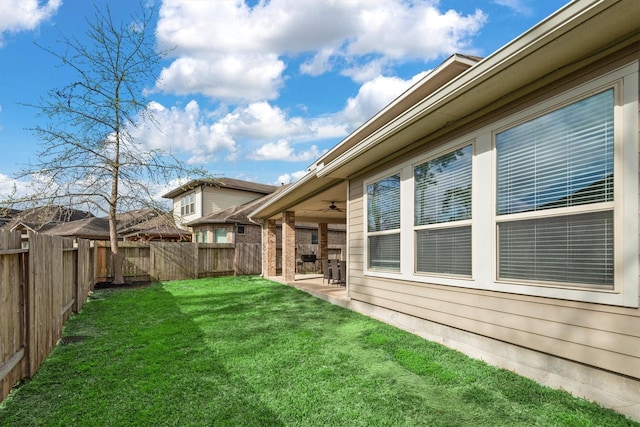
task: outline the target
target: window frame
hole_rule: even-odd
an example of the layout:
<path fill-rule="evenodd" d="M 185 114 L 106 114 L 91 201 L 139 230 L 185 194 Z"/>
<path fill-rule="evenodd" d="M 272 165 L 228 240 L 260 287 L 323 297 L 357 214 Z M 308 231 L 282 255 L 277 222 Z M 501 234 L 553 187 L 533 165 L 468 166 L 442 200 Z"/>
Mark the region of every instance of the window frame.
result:
<path fill-rule="evenodd" d="M 219 227 L 215 227 L 213 230 L 213 235 L 214 243 L 219 244 L 225 244 L 229 242 L 229 239 L 228 232 L 227 228 Z M 223 242 L 218 242 L 218 237 L 219 231 L 223 231 L 225 236 L 225 241 Z"/>
<path fill-rule="evenodd" d="M 364 245 L 364 267 L 366 271 L 383 277 L 395 277 L 402 272 L 402 255 L 403 251 L 402 244 L 402 227 L 404 221 L 402 217 L 402 201 L 404 200 L 402 190 L 403 174 L 401 170 L 392 170 L 375 176 L 365 182 L 363 188 L 365 197 L 363 198 L 364 204 L 363 208 L 364 220 L 364 230 L 365 234 Z M 381 182 L 397 175 L 399 178 L 399 212 L 400 216 L 399 221 L 399 227 L 388 230 L 373 231 L 369 231 L 368 222 L 368 189 L 369 185 Z M 371 267 L 370 250 L 369 246 L 370 237 L 396 235 L 400 235 L 400 242 L 399 268 L 393 268 Z"/>
<path fill-rule="evenodd" d="M 195 213 L 195 191 L 193 191 L 181 196 L 180 202 L 181 216 L 186 216 L 191 215 Z"/>
<path fill-rule="evenodd" d="M 412 187 L 412 191 L 414 195 L 412 202 L 414 220 L 412 221 L 413 233 L 412 239 L 413 243 L 413 275 L 429 277 L 435 276 L 446 277 L 455 277 L 463 279 L 469 279 L 473 278 L 474 253 L 473 248 L 474 237 L 473 236 L 473 213 L 474 171 L 475 139 L 468 139 L 461 143 L 457 142 L 454 146 L 447 145 L 444 150 L 439 150 L 426 157 L 422 157 L 411 165 Z M 415 176 L 415 169 L 426 163 L 470 146 L 471 156 L 471 192 L 470 196 L 471 200 L 471 207 L 470 218 L 466 219 L 449 221 L 437 222 L 431 224 L 417 225 L 415 222 L 415 213 L 417 202 L 415 199 L 415 188 L 417 184 Z M 458 229 L 469 227 L 471 231 L 470 238 L 471 255 L 470 266 L 470 274 L 449 273 L 420 271 L 418 269 L 418 232 L 425 230 L 440 230 L 456 228 Z"/>
<path fill-rule="evenodd" d="M 385 170 L 381 170 L 360 180 L 362 193 L 363 273 L 366 278 L 386 278 L 410 282 L 417 286 L 448 286 L 521 295 L 525 297 L 541 297 L 595 304 L 638 308 L 640 304 L 638 250 L 640 214 L 640 150 L 638 126 L 640 105 L 639 77 L 640 61 L 636 60 L 573 85 L 569 80 L 549 94 L 543 95 L 508 114 L 474 128 L 452 140 L 441 139 L 410 158 L 399 161 Z M 524 282 L 508 279 L 498 280 L 497 191 L 497 163 L 495 141 L 496 133 L 610 88 L 614 87 L 614 199 L 613 203 L 614 257 L 614 289 L 604 289 L 561 283 Z M 474 148 L 472 163 L 472 278 L 417 273 L 414 268 L 416 255 L 414 221 L 413 167 L 457 147 L 466 145 L 473 140 Z M 380 271 L 369 268 L 367 209 L 367 184 L 400 173 L 401 216 L 400 243 L 401 258 L 400 271 Z M 606 206 L 594 204 L 587 209 L 600 210 Z M 556 208 L 558 216 L 571 208 Z M 515 213 L 512 218 L 524 214 Z"/>
<path fill-rule="evenodd" d="M 495 158 L 494 195 L 496 201 L 495 216 L 495 224 L 496 242 L 495 249 L 496 269 L 495 278 L 496 282 L 531 284 L 537 286 L 551 286 L 585 288 L 592 288 L 596 290 L 614 290 L 616 281 L 615 274 L 615 258 L 621 254 L 616 254 L 615 247 L 615 230 L 613 234 L 614 239 L 613 264 L 614 276 L 612 285 L 593 285 L 576 282 L 548 281 L 540 279 L 528 279 L 500 276 L 500 225 L 522 223 L 526 221 L 535 221 L 547 219 L 577 217 L 588 214 L 610 212 L 614 215 L 613 220 L 615 225 L 616 182 L 620 174 L 615 173 L 620 168 L 616 166 L 615 158 L 616 144 L 616 130 L 621 124 L 621 120 L 616 120 L 616 107 L 621 104 L 622 81 L 618 80 L 612 84 L 608 84 L 562 102 L 542 112 L 524 118 L 492 132 L 493 148 Z M 610 201 L 604 201 L 587 204 L 578 204 L 567 206 L 542 209 L 536 209 L 513 213 L 498 213 L 499 190 L 498 185 L 498 151 L 497 146 L 499 134 L 517 127 L 548 116 L 583 101 L 610 91 L 613 90 L 613 145 L 611 149 L 613 158 L 613 177 L 614 199 Z"/>

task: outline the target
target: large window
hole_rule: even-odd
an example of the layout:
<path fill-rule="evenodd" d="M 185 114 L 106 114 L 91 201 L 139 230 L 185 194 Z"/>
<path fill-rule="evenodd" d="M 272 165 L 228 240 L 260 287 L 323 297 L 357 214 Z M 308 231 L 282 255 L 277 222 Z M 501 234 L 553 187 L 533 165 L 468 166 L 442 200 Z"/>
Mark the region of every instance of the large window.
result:
<path fill-rule="evenodd" d="M 542 282 L 556 282 L 612 288 L 614 283 L 613 201 L 614 143 L 614 89 L 609 89 L 496 134 L 497 184 L 498 278 Z"/>
<path fill-rule="evenodd" d="M 472 144 L 421 164 L 414 168 L 414 221 L 416 237 L 416 272 L 471 276 L 472 268 L 471 227 L 472 197 Z"/>
<path fill-rule="evenodd" d="M 374 269 L 398 271 L 400 267 L 400 175 L 397 174 L 367 185 L 367 215 L 368 247 L 368 267 Z"/>
<path fill-rule="evenodd" d="M 515 104 L 509 114 L 497 115 L 494 121 L 485 120 L 452 138 L 427 139 L 423 152 L 395 161 L 389 169 L 355 182 L 363 186 L 353 194 L 363 194 L 364 276 L 434 286 L 449 286 L 619 306 L 638 307 L 640 299 L 638 254 L 640 189 L 639 117 L 640 63 L 636 61 L 575 86 L 568 80 L 566 87 L 521 108 Z M 359 219 L 357 208 L 352 216 L 355 224 Z"/>
<path fill-rule="evenodd" d="M 181 197 L 181 214 L 182 216 L 189 215 L 195 213 L 195 194 L 196 193 L 192 192 L 188 194 Z"/>

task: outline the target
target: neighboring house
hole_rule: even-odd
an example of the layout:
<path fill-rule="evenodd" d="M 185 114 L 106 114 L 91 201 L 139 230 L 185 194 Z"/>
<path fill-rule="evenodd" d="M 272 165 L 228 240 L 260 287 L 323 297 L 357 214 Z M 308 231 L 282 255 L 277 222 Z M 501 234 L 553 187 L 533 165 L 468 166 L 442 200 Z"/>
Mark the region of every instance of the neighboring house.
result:
<path fill-rule="evenodd" d="M 329 200 L 344 201 L 343 219 L 347 224 L 347 291 L 350 306 L 486 361 L 510 369 L 548 385 L 565 389 L 640 420 L 639 125 L 640 2 L 636 0 L 576 0 L 485 59 L 455 54 L 315 162 L 307 175 L 250 214 L 251 219 L 263 221 L 263 275 L 275 276 L 275 223 L 283 223 L 283 280 L 295 280 L 294 239 L 296 222 L 318 217 L 318 209 Z M 339 213 L 326 212 L 326 221 L 339 221 Z"/>
<path fill-rule="evenodd" d="M 88 212 L 76 209 L 54 205 L 47 205 L 38 207 L 26 209 L 12 216 L 10 220 L 5 223 L 3 227 L 12 231 L 17 230 L 43 232 L 61 223 L 94 217 L 94 215 Z"/>
<path fill-rule="evenodd" d="M 271 193 L 239 206 L 233 205 L 225 209 L 209 214 L 185 224 L 192 230 L 195 242 L 204 243 L 245 243 L 262 244 L 262 224 L 250 220 L 247 215 L 288 187 L 280 186 Z M 318 225 L 313 223 L 297 223 L 296 243 L 297 259 L 302 255 L 312 254 L 319 254 L 319 234 Z M 345 249 L 346 235 L 344 224 L 332 224 L 327 231 L 328 238 L 327 242 L 328 256 L 332 258 L 342 258 Z M 281 226 L 277 228 L 278 239 L 280 242 Z"/>
<path fill-rule="evenodd" d="M 225 210 L 233 206 L 240 206 L 274 192 L 279 187 L 229 178 L 217 178 L 213 179 L 199 179 L 193 180 L 167 193 L 162 198 L 173 199 L 173 213 L 177 224 L 183 226 L 205 216 Z"/>
<path fill-rule="evenodd" d="M 119 238 L 125 241 L 138 241 L 142 242 L 159 241 L 191 241 L 191 233 L 181 228 L 176 226 L 172 213 L 162 212 L 154 209 L 148 208 L 125 212 L 116 215 L 117 221 L 117 230 Z"/>
<path fill-rule="evenodd" d="M 30 209 L 17 213 L 3 226 L 11 230 L 21 230 L 25 235 L 29 231 L 58 236 L 81 238 L 95 240 L 109 240 L 109 223 L 108 218 L 99 218 L 88 212 L 57 206 L 48 206 Z M 141 209 L 117 214 L 117 231 L 119 240 L 135 241 L 190 241 L 191 234 L 175 225 L 172 215 L 152 209 Z"/>
<path fill-rule="evenodd" d="M 94 218 L 94 215 L 88 212 L 61 206 L 51 205 L 26 209 L 12 216 L 2 227 L 11 231 L 21 231 L 26 246 L 27 233 L 30 231 L 43 233 L 63 223 L 85 219 Z"/>
<path fill-rule="evenodd" d="M 8 208 L 1 208 L 0 206 L 0 229 L 4 225 L 11 221 L 11 220 L 22 212 L 22 211 L 14 209 Z"/>
<path fill-rule="evenodd" d="M 92 217 L 73 221 L 60 223 L 42 232 L 44 234 L 66 237 L 70 237 L 93 240 L 109 240 L 109 219 L 103 218 Z"/>

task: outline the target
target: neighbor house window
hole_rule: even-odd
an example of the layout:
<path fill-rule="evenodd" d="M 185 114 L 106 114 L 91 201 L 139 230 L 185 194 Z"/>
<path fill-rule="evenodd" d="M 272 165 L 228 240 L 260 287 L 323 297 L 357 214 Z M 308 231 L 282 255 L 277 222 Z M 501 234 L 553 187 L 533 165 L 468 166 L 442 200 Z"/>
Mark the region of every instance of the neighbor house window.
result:
<path fill-rule="evenodd" d="M 181 197 L 181 215 L 186 216 L 184 215 L 189 215 L 195 213 L 195 194 L 196 193 L 192 192 L 188 194 Z"/>
<path fill-rule="evenodd" d="M 245 226 L 243 225 L 238 225 L 237 228 L 237 234 L 240 235 L 244 235 L 245 233 Z"/>
<path fill-rule="evenodd" d="M 416 237 L 415 268 L 417 272 L 471 276 L 472 270 L 471 222 L 472 206 L 472 163 L 473 149 L 471 144 L 414 167 L 414 221 Z"/>
<path fill-rule="evenodd" d="M 312 230 L 311 233 L 311 244 L 318 244 L 318 231 L 316 230 Z"/>
<path fill-rule="evenodd" d="M 400 173 L 376 182 L 367 185 L 367 223 L 368 255 L 368 267 L 374 269 L 400 271 Z"/>
<path fill-rule="evenodd" d="M 214 230 L 214 235 L 215 243 L 227 243 L 227 230 L 223 228 L 217 228 L 215 229 Z"/>
<path fill-rule="evenodd" d="M 497 201 L 498 279 L 584 285 L 611 289 L 614 283 L 614 89 L 609 89 L 495 134 L 497 169 Z"/>

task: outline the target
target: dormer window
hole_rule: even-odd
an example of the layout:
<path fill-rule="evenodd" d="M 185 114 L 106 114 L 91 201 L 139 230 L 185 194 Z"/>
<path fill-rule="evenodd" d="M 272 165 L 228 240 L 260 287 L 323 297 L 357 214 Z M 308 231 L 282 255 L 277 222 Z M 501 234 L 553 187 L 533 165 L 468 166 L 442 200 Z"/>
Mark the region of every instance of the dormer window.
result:
<path fill-rule="evenodd" d="M 181 215 L 184 216 L 196 213 L 195 212 L 195 194 L 196 193 L 192 192 L 181 197 Z"/>

